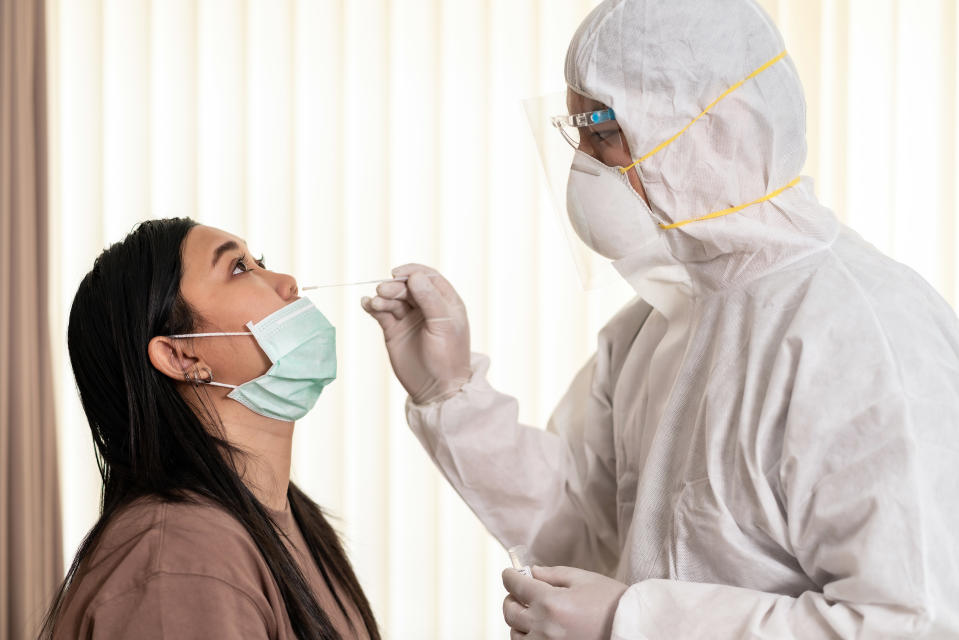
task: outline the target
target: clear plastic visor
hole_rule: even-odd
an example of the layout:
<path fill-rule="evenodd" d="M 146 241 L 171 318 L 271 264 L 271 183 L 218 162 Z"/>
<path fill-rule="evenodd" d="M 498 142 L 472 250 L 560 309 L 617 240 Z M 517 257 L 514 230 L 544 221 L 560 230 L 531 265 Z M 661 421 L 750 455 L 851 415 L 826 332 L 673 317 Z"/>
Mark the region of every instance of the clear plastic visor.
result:
<path fill-rule="evenodd" d="M 570 220 L 567 209 L 567 185 L 570 168 L 577 148 L 610 166 L 619 166 L 628 155 L 620 128 L 611 109 L 603 109 L 593 112 L 569 114 L 565 90 L 522 101 L 537 148 L 553 210 L 562 229 L 583 288 L 590 291 L 614 282 L 618 275 L 608 259 L 592 251 L 577 235 Z"/>

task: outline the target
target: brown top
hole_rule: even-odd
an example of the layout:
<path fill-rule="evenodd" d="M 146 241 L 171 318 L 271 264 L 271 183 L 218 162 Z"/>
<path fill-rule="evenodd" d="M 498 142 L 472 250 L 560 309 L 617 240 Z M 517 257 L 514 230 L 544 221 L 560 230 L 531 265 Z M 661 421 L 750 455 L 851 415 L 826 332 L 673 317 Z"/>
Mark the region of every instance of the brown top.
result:
<path fill-rule="evenodd" d="M 146 497 L 123 509 L 108 525 L 97 548 L 74 578 L 53 637 L 58 638 L 112 639 L 133 638 L 145 640 L 181 638 L 263 638 L 286 640 L 295 638 L 279 589 L 262 555 L 241 523 L 221 508 L 204 500 L 199 504 L 170 503 Z M 343 638 L 369 638 L 359 612 L 339 587 L 336 592 L 350 613 L 348 622 L 319 572 L 288 505 L 285 510 L 269 512 L 289 539 L 281 535 L 312 589 L 318 603 Z"/>

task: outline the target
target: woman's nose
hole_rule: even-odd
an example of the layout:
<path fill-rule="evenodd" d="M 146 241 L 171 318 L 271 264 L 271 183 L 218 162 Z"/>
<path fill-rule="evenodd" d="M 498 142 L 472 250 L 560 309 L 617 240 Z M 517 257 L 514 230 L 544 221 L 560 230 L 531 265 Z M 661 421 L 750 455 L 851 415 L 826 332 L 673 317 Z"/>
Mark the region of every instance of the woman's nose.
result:
<path fill-rule="evenodd" d="M 292 275 L 286 274 L 280 274 L 275 274 L 275 281 L 274 286 L 276 291 L 285 301 L 296 297 L 299 291 L 297 281 Z"/>

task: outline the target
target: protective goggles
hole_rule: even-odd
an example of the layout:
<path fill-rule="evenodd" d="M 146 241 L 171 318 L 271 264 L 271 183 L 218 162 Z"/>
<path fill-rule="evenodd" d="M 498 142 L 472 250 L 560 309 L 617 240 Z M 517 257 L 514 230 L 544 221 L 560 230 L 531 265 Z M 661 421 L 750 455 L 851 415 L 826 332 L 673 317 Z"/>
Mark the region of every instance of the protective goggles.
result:
<path fill-rule="evenodd" d="M 619 136 L 619 128 L 615 121 L 615 112 L 610 108 L 589 112 L 570 115 L 554 116 L 550 118 L 552 125 L 558 129 L 567 143 L 575 149 L 579 148 L 581 137 L 589 134 L 607 137 L 614 134 Z M 604 127 L 603 123 L 612 123 Z"/>

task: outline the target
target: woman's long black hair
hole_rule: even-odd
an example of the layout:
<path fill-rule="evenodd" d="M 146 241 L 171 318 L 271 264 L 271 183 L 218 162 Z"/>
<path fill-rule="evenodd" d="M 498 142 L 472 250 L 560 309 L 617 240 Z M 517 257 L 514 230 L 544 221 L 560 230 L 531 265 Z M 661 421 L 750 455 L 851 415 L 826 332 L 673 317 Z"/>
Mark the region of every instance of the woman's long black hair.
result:
<path fill-rule="evenodd" d="M 69 353 L 81 401 L 91 429 L 102 481 L 101 516 L 83 541 L 45 619 L 40 637 L 51 637 L 74 575 L 94 550 L 108 523 L 119 510 L 141 496 L 157 496 L 168 501 L 186 501 L 196 493 L 221 506 L 242 524 L 260 550 L 278 585 L 294 631 L 299 638 L 340 638 L 326 613 L 320 608 L 300 570 L 280 538 L 267 511 L 241 480 L 238 465 L 241 454 L 224 440 L 213 408 L 205 408 L 203 421 L 180 394 L 172 380 L 152 367 L 146 347 L 153 336 L 189 333 L 196 329 L 196 315 L 180 294 L 183 243 L 189 230 L 198 223 L 186 217 L 143 222 L 124 239 L 103 251 L 80 284 L 71 309 L 68 330 Z M 319 507 L 291 482 L 288 493 L 291 509 L 325 581 L 338 585 L 359 611 L 370 637 L 380 638 L 374 616 L 338 538 Z"/>

